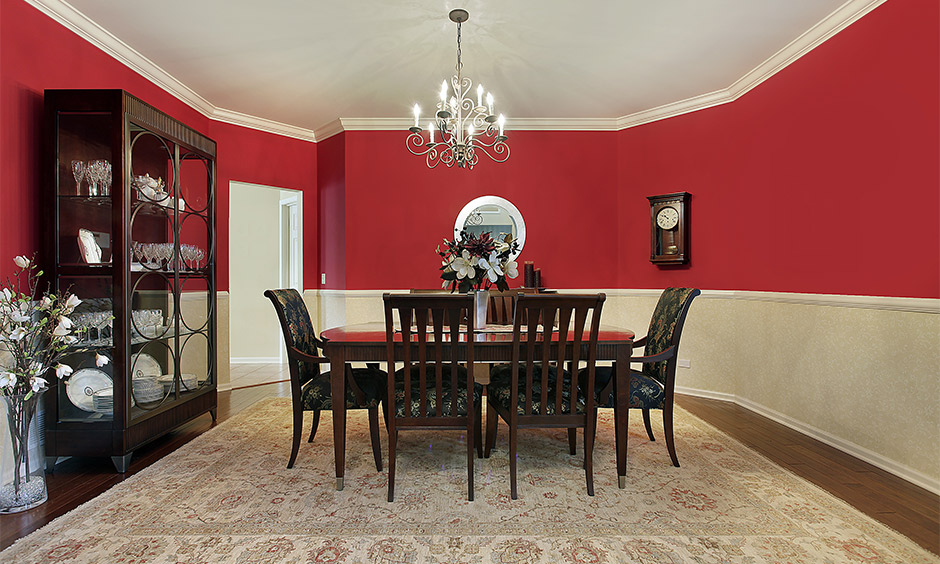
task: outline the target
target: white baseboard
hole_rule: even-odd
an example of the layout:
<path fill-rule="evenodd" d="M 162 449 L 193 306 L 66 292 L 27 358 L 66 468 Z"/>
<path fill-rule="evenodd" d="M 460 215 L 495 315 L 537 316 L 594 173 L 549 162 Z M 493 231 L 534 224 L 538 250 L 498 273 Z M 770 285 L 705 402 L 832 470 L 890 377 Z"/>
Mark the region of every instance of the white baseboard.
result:
<path fill-rule="evenodd" d="M 281 363 L 281 357 L 230 357 L 230 364 L 270 364 L 274 363 L 277 364 Z"/>
<path fill-rule="evenodd" d="M 940 496 L 940 481 L 907 466 L 896 462 L 856 444 L 850 442 L 747 399 L 730 394 L 688 388 L 676 387 L 676 393 L 705 398 L 731 402 L 839 450 L 925 489 Z"/>

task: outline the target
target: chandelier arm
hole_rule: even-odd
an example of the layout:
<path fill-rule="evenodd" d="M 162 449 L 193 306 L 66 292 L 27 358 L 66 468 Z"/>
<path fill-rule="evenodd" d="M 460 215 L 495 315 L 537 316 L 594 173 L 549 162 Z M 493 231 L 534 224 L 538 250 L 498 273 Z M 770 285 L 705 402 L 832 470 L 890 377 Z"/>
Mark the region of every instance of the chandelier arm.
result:
<path fill-rule="evenodd" d="M 501 141 L 499 141 L 492 145 L 478 145 L 474 146 L 475 152 L 481 152 L 495 162 L 500 163 L 504 162 L 510 157 L 510 149 L 508 145 Z M 492 149 L 492 153 L 486 149 Z"/>

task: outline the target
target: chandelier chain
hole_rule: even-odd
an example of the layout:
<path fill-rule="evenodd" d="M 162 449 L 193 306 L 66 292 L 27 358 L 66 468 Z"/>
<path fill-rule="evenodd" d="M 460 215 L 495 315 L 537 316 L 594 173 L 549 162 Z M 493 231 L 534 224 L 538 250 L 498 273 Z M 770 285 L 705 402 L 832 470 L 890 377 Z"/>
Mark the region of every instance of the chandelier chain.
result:
<path fill-rule="evenodd" d="M 461 54 L 461 24 L 459 21 L 457 24 L 457 63 L 455 68 L 459 76 L 462 67 Z"/>

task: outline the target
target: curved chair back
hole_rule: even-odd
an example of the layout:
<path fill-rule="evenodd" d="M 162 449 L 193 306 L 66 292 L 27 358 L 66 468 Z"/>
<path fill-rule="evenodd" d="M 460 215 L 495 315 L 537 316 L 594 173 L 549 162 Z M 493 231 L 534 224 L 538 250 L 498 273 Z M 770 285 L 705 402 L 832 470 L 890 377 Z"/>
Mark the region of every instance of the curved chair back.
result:
<path fill-rule="evenodd" d="M 304 300 L 297 290 L 290 288 L 282 289 L 266 290 L 263 294 L 271 300 L 279 318 L 285 342 L 288 346 L 313 355 L 319 354 L 322 347 L 322 343 L 317 336 Z"/>
<path fill-rule="evenodd" d="M 648 363 L 643 364 L 642 372 L 665 386 L 670 375 L 674 376 L 676 362 L 678 358 L 678 348 L 683 326 L 692 300 L 701 293 L 699 289 L 691 288 L 666 288 L 662 294 L 653 313 L 647 335 L 644 356 L 653 356 L 662 352 L 672 346 L 676 347 L 675 352 L 671 358 L 665 361 Z"/>

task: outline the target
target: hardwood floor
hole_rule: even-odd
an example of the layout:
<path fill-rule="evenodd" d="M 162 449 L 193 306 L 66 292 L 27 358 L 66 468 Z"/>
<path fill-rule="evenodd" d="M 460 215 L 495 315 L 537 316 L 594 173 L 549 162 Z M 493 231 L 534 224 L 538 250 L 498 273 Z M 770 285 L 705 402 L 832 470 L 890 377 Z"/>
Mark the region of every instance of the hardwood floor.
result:
<path fill-rule="evenodd" d="M 846 454 L 734 404 L 689 396 L 677 396 L 680 406 L 782 466 L 842 499 L 856 508 L 910 538 L 935 554 L 940 554 L 940 497 Z M 129 471 L 123 475 L 116 473 L 109 459 L 72 458 L 59 463 L 54 474 L 46 475 L 50 500 L 38 508 L 19 514 L 0 516 L 0 549 L 6 548 L 15 541 L 89 500 L 150 465 L 212 427 L 211 418 L 207 415 L 140 449 L 134 454 Z M 219 393 L 218 421 L 224 421 L 262 398 L 289 395 L 289 388 L 285 381 Z M 641 418 L 631 416 L 631 425 L 638 425 Z M 681 463 L 681 436 L 677 440 Z"/>

